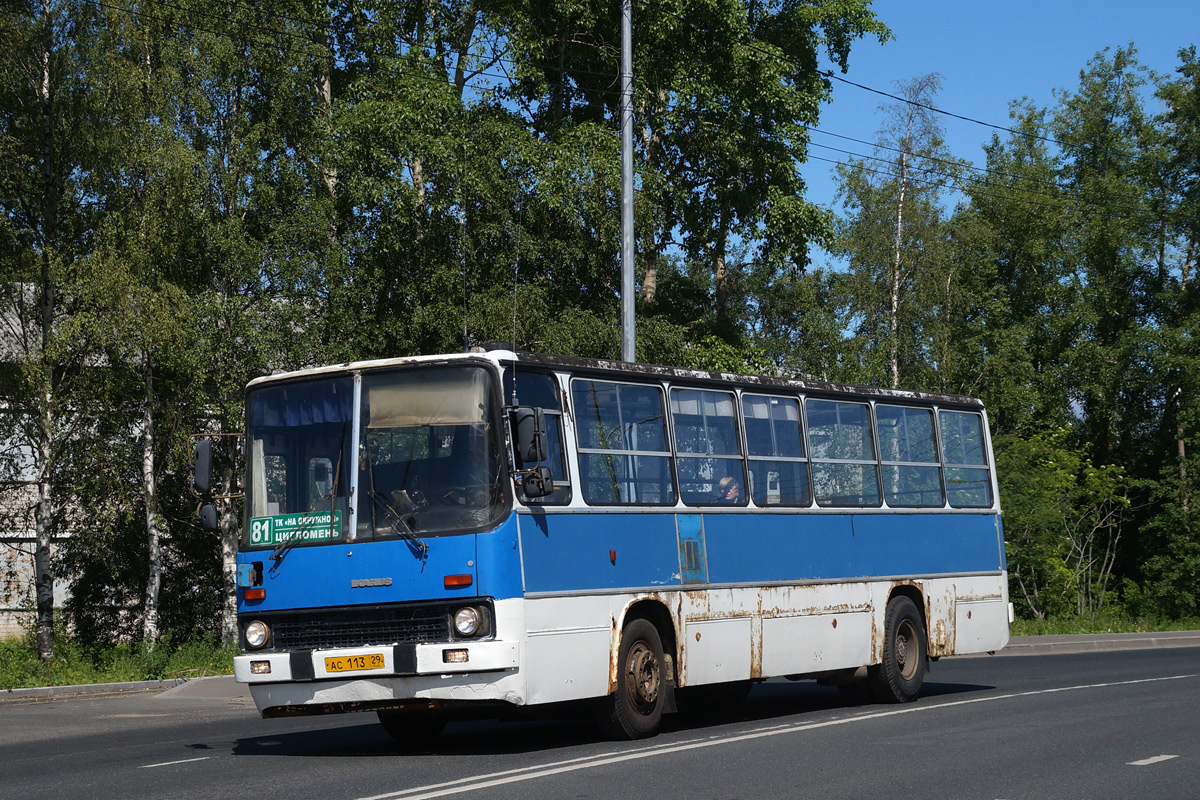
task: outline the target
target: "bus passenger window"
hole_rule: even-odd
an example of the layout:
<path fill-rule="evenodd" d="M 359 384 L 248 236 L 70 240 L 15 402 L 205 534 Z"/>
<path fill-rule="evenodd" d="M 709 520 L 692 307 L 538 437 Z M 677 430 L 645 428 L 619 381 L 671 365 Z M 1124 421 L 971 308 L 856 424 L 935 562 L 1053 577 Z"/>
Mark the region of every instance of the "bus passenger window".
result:
<path fill-rule="evenodd" d="M 571 488 L 569 475 L 566 469 L 562 436 L 562 413 L 558 386 L 554 376 L 546 373 L 508 370 L 504 374 L 504 398 L 506 402 L 522 406 L 536 407 L 542 410 L 546 428 L 546 461 L 541 465 L 550 468 L 555 490 L 549 495 L 532 500 L 525 498 L 518 483 L 517 488 L 519 498 L 527 502 L 535 502 L 539 505 L 566 504 L 571 500 Z M 539 465 L 522 463 L 518 454 L 516 463 L 517 469 L 531 469 Z"/>
<path fill-rule="evenodd" d="M 871 434 L 869 407 L 863 403 L 820 400 L 809 398 L 806 402 L 809 442 L 812 451 L 814 492 L 818 505 L 837 507 L 878 507 L 881 503 L 875 450 Z"/>
<path fill-rule="evenodd" d="M 985 453 L 982 417 L 979 413 L 940 410 L 938 414 L 949 504 L 955 508 L 990 507 L 993 503 L 990 474 Z"/>
<path fill-rule="evenodd" d="M 743 423 L 745 427 L 750 475 L 750 493 L 755 505 L 766 507 L 780 506 L 805 507 L 811 504 L 811 491 L 809 483 L 809 470 L 801 432 L 799 401 L 795 398 L 744 394 L 742 398 Z"/>
<path fill-rule="evenodd" d="M 932 410 L 876 404 L 876 420 L 882 464 L 883 491 L 887 504 L 894 507 L 943 507 L 944 498 L 935 444 Z"/>
<path fill-rule="evenodd" d="M 687 505 L 706 505 L 719 504 L 746 505 L 747 499 L 741 488 L 745 484 L 736 419 L 734 394 L 727 392 L 674 388 L 671 392 L 671 409 L 681 496 Z"/>
<path fill-rule="evenodd" d="M 675 505 L 676 495 L 661 391 L 657 386 L 618 383 L 598 380 L 574 379 L 572 383 L 572 397 L 576 422 L 581 487 L 585 501 L 590 504 Z"/>

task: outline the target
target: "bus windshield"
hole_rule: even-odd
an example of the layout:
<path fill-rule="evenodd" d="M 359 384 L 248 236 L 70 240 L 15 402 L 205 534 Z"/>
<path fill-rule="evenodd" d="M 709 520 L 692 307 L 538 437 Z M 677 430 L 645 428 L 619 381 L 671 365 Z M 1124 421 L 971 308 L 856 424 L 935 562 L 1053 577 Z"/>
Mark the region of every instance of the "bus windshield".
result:
<path fill-rule="evenodd" d="M 434 534 L 482 530 L 498 522 L 508 509 L 502 471 L 502 443 L 490 372 L 480 366 L 396 370 L 364 374 L 360 438 L 357 539 L 410 538 Z"/>
<path fill-rule="evenodd" d="M 252 390 L 248 404 L 249 459 L 247 481 L 248 520 L 243 547 L 258 548 L 392 538 L 408 539 L 420 545 L 422 536 L 482 530 L 497 523 L 508 510 L 509 495 L 504 488 L 501 432 L 491 373 L 483 367 L 462 366 L 369 372 L 362 375 L 357 458 L 351 456 L 354 428 L 354 379 L 351 375 L 269 386 Z M 357 523 L 354 536 L 350 538 L 352 485 Z"/>
<path fill-rule="evenodd" d="M 253 391 L 248 400 L 248 465 L 246 481 L 247 519 L 244 547 L 274 547 L 287 542 L 302 544 L 345 540 L 347 534 L 350 473 L 353 462 L 350 452 L 353 403 L 353 378 L 345 377 L 269 386 Z"/>

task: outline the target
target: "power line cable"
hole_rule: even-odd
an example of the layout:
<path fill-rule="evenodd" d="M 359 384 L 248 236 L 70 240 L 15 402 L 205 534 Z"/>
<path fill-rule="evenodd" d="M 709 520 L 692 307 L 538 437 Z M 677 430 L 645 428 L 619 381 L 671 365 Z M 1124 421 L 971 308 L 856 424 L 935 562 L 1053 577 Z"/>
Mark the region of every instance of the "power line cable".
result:
<path fill-rule="evenodd" d="M 945 110 L 936 106 L 913 100 L 850 80 L 829 70 L 817 70 L 817 74 L 902 103 L 956 119 L 969 122 L 1022 137 L 1029 138 L 1070 150 L 1081 151 L 1084 147 L 1049 137 L 1016 129 Z M 761 47 L 756 40 L 743 38 L 736 40 L 727 31 L 716 32 L 703 28 L 693 20 L 675 13 L 650 0 L 637 0 L 641 5 L 650 7 L 710 36 L 719 36 L 760 53 L 788 64 L 800 71 L 807 69 L 794 60 L 779 53 Z M 1131 155 L 1104 148 L 1086 148 L 1092 151 L 1137 160 L 1143 159 L 1165 166 L 1170 164 L 1150 155 Z"/>

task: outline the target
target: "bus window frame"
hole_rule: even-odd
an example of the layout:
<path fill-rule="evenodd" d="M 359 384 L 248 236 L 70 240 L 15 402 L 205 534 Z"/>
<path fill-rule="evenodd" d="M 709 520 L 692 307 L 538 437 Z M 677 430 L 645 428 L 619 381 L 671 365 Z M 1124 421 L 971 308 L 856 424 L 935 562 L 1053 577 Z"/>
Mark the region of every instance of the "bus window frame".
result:
<path fill-rule="evenodd" d="M 854 509 L 869 509 L 886 508 L 882 488 L 878 437 L 875 428 L 874 412 L 871 401 L 862 399 L 841 399 L 808 394 L 803 397 L 808 450 L 811 465 L 810 472 L 813 490 L 813 501 L 818 508 Z M 865 407 L 868 437 L 872 449 L 873 459 L 843 459 L 817 458 L 812 448 L 810 401 L 860 406 Z M 817 478 L 816 473 L 818 465 L 829 465 L 871 466 L 874 472 L 877 503 L 872 504 L 822 502 L 817 492 Z"/>
<path fill-rule="evenodd" d="M 741 419 L 741 407 L 737 387 L 725 388 L 668 383 L 664 382 L 667 392 L 667 401 L 669 417 L 669 443 L 674 459 L 673 465 L 676 473 L 676 493 L 680 504 L 689 508 L 723 507 L 744 508 L 749 504 L 749 495 L 746 490 L 747 476 L 746 444 Z M 727 454 L 682 452 L 679 448 L 679 440 L 676 429 L 672 395 L 677 391 L 685 391 L 726 395 L 731 399 L 735 442 L 740 452 L 731 455 Z M 690 502 L 684 497 L 680 467 L 683 459 L 699 459 L 710 458 L 716 461 L 738 463 L 742 474 L 737 479 L 741 496 L 737 502 L 725 503 L 712 492 L 709 498 Z M 721 477 L 710 480 L 716 485 Z"/>
<path fill-rule="evenodd" d="M 578 473 L 579 497 L 588 508 L 676 508 L 680 506 L 680 495 L 670 411 L 667 392 L 672 387 L 668 381 L 647 381 L 623 380 L 580 373 L 571 375 L 568 382 L 569 401 L 574 430 L 573 460 Z M 580 443 L 585 426 L 575 399 L 575 386 L 577 382 L 600 383 L 616 386 L 630 386 L 653 389 L 658 395 L 663 431 L 665 451 L 614 449 L 585 447 Z M 584 455 L 605 455 L 633 459 L 642 457 L 667 459 L 667 473 L 670 477 L 671 500 L 665 502 L 595 501 L 588 498 L 589 482 L 585 474 Z M 622 483 L 636 484 L 636 480 L 616 481 L 615 487 Z"/>
<path fill-rule="evenodd" d="M 881 498 L 886 507 L 897 509 L 945 509 L 949 507 L 944 467 L 942 457 L 938 408 L 932 405 L 915 405 L 893 402 L 873 401 L 871 404 L 876 442 L 875 442 L 879 463 L 879 475 Z M 883 443 L 879 433 L 880 429 L 878 415 L 878 406 L 926 412 L 930 415 L 934 454 L 934 461 L 928 462 L 904 461 L 884 459 Z M 884 470 L 888 467 L 906 467 L 933 468 L 937 470 L 939 487 L 941 494 L 941 502 L 935 505 L 929 504 L 907 504 L 890 502 L 887 497 L 887 490 L 884 486 L 885 477 Z"/>
<path fill-rule="evenodd" d="M 744 439 L 744 447 L 747 473 L 751 470 L 750 463 L 754 461 L 800 463 L 805 464 L 805 477 L 808 502 L 804 504 L 787 503 L 769 504 L 759 504 L 753 498 L 753 493 L 748 487 L 746 493 L 755 508 L 768 509 L 811 509 L 816 507 L 813 483 L 811 450 L 809 446 L 804 396 L 796 394 L 772 393 L 757 391 L 745 391 L 739 390 L 740 412 Z M 747 396 L 761 398 L 791 401 L 796 404 L 798 416 L 797 422 L 802 453 L 802 457 L 782 456 L 755 456 L 750 453 L 748 430 L 746 423 L 744 398 Z"/>
<path fill-rule="evenodd" d="M 994 459 L 986 417 L 982 410 L 958 409 L 938 407 L 936 416 L 937 432 L 939 439 L 938 445 L 939 449 L 938 454 L 942 467 L 947 507 L 962 510 L 987 510 L 995 508 L 997 494 L 995 484 L 996 480 L 994 463 L 989 462 L 989 454 Z M 977 419 L 980 439 L 980 445 L 982 464 L 971 464 L 952 462 L 947 459 L 944 447 L 942 427 L 942 413 L 973 416 Z M 987 493 L 986 504 L 955 504 L 951 498 L 949 469 L 964 469 L 981 470 L 986 476 L 982 484 Z"/>

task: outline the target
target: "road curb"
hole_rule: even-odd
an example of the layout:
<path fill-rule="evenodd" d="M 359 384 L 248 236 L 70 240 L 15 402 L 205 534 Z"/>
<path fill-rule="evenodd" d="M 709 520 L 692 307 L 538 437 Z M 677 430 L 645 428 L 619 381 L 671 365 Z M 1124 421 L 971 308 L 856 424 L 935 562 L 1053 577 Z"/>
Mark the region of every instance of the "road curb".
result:
<path fill-rule="evenodd" d="M 1054 636 L 1015 636 L 998 655 L 1009 655 L 1074 654 L 1101 651 L 1120 651 L 1200 646 L 1200 631 L 1173 631 L 1166 632 L 1093 634 Z"/>
<path fill-rule="evenodd" d="M 189 679 L 171 679 L 167 680 L 140 681 L 111 683 L 22 688 L 0 690 L 0 702 L 37 699 L 74 697 L 84 695 L 105 695 L 155 692 L 175 688 L 187 683 Z"/>

